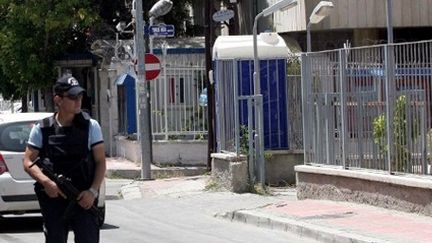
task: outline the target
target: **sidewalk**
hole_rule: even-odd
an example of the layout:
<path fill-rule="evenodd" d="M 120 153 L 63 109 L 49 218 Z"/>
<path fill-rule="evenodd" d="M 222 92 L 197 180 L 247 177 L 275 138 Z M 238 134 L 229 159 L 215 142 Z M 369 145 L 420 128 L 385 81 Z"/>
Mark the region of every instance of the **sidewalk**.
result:
<path fill-rule="evenodd" d="M 148 181 L 136 181 L 122 188 L 122 194 L 125 199 L 149 198 L 160 196 L 180 196 L 210 193 L 223 195 L 227 201 L 237 206 L 233 208 L 225 207 L 225 211 L 219 211 L 214 216 L 221 219 L 250 224 L 260 227 L 292 232 L 323 242 L 416 242 L 432 242 L 432 218 L 424 216 L 353 203 L 318 200 L 297 200 L 294 189 L 269 188 L 273 192 L 273 196 L 262 196 L 248 197 L 248 200 L 257 201 L 248 203 L 253 206 L 245 206 L 244 197 L 240 194 L 204 190 L 209 176 L 202 176 L 198 177 L 187 177 Z M 113 171 L 116 166 L 127 168 L 122 164 L 118 165 L 109 161 L 109 166 Z"/>
<path fill-rule="evenodd" d="M 247 210 L 242 210 L 226 213 L 219 216 L 224 218 L 263 227 L 292 232 L 302 235 L 324 242 L 432 242 L 432 218 L 428 217 L 364 205 L 344 202 L 337 202 L 321 200 L 304 200 L 302 201 L 283 201 L 260 208 Z"/>

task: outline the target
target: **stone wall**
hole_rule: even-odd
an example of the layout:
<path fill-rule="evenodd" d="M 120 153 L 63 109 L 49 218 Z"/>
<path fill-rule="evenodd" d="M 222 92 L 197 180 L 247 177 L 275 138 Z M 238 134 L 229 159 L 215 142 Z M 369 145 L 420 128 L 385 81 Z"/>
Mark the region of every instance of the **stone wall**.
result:
<path fill-rule="evenodd" d="M 345 170 L 338 168 L 332 168 L 303 165 L 295 167 L 297 182 L 297 195 L 298 199 L 322 199 L 360 203 L 413 213 L 417 213 L 432 216 L 432 178 L 428 176 L 400 175 L 390 175 L 386 172 L 357 170 Z"/>

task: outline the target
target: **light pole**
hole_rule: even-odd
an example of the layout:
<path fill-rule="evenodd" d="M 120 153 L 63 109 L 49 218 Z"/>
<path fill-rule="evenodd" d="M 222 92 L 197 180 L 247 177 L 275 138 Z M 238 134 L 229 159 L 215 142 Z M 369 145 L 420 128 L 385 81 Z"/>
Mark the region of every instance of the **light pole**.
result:
<path fill-rule="evenodd" d="M 297 0 L 282 0 L 264 9 L 261 13 L 257 14 L 254 20 L 253 31 L 253 44 L 254 66 L 254 94 L 256 99 L 254 105 L 255 103 L 255 122 L 256 126 L 255 145 L 256 159 L 259 166 L 259 171 L 260 183 L 264 188 L 265 182 L 265 175 L 264 152 L 264 142 L 263 135 L 264 137 L 263 126 L 263 100 L 261 92 L 260 83 L 260 73 L 258 52 L 257 41 L 257 22 L 259 18 L 268 16 L 275 12 L 279 10 L 286 10 L 297 5 Z"/>
<path fill-rule="evenodd" d="M 331 13 L 334 7 L 333 3 L 329 1 L 320 1 L 313 10 L 309 18 L 309 21 L 306 28 L 307 32 L 307 52 L 311 52 L 311 35 L 310 31 L 311 27 L 312 24 L 316 24 L 320 22 Z"/>
<path fill-rule="evenodd" d="M 387 34 L 388 44 L 393 43 L 393 25 L 392 8 L 392 0 L 386 0 L 386 8 L 387 26 Z"/>
<path fill-rule="evenodd" d="M 143 18 L 143 11 L 142 0 L 134 1 L 136 6 L 132 8 L 133 14 L 135 14 L 135 20 L 136 22 L 134 39 L 135 43 L 135 56 L 137 59 L 137 68 L 136 90 L 138 95 L 137 100 L 137 111 L 138 127 L 141 152 L 141 179 L 147 180 L 151 179 L 151 164 L 152 160 L 151 145 L 151 126 L 148 122 L 150 114 L 149 94 L 145 87 L 146 78 L 145 77 L 145 54 L 144 29 L 145 24 Z"/>
<path fill-rule="evenodd" d="M 168 0 L 159 0 L 159 1 L 155 3 L 152 7 L 149 12 L 149 29 L 154 23 L 154 19 L 165 15 L 171 10 L 173 5 L 172 1 Z M 153 53 L 153 36 L 149 36 L 149 45 L 150 53 Z"/>
<path fill-rule="evenodd" d="M 145 57 L 146 49 L 144 39 L 144 28 L 145 24 L 143 18 L 143 9 L 142 0 L 133 0 L 132 14 L 135 18 L 136 23 L 134 40 L 135 42 L 135 56 L 137 59 L 137 72 L 136 87 L 138 96 L 137 103 L 137 111 L 138 127 L 141 150 L 141 179 L 146 180 L 151 179 L 151 165 L 153 157 L 152 154 L 152 145 L 151 122 L 150 91 L 149 83 L 146 83 L 145 70 Z M 153 13 L 158 13 L 163 12 L 167 5 L 167 0 L 160 0 L 152 7 Z"/>

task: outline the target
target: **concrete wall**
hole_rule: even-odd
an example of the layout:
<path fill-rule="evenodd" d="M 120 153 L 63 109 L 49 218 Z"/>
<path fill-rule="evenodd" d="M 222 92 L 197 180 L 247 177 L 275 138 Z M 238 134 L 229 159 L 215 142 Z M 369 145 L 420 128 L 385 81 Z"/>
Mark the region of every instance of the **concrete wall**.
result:
<path fill-rule="evenodd" d="M 211 167 L 212 171 L 212 180 L 219 185 L 224 188 L 230 191 L 238 193 L 245 192 L 249 191 L 248 168 L 247 164 L 247 160 L 245 156 L 238 156 L 234 153 L 230 154 L 224 153 L 211 153 L 212 163 Z"/>
<path fill-rule="evenodd" d="M 300 199 L 322 199 L 360 203 L 413 213 L 417 213 L 432 216 L 432 179 L 428 177 L 409 175 L 390 175 L 386 172 L 357 170 L 343 170 L 339 168 L 332 168 L 303 165 L 295 167 L 297 179 L 297 197 Z"/>
<path fill-rule="evenodd" d="M 153 141 L 153 160 L 156 165 L 186 165 L 203 166 L 207 165 L 207 141 L 183 140 L 170 140 L 166 141 Z M 122 157 L 139 164 L 141 163 L 141 154 L 139 141 L 126 139 L 124 136 L 115 136 L 116 150 L 116 155 Z"/>
<path fill-rule="evenodd" d="M 273 185 L 278 185 L 285 186 L 291 184 L 295 184 L 296 181 L 295 176 L 295 172 L 294 168 L 296 165 L 300 165 L 304 163 L 303 155 L 303 151 L 279 150 L 281 151 L 266 151 L 265 160 L 266 158 L 266 180 L 268 184 Z"/>
<path fill-rule="evenodd" d="M 118 133 L 118 122 L 119 120 L 117 106 L 117 88 L 114 83 L 117 76 L 116 70 L 110 69 L 100 69 L 98 73 L 100 82 L 99 95 L 99 111 L 100 117 L 99 122 L 101 126 L 105 147 L 106 152 L 109 156 L 113 156 L 116 149 L 114 139 L 114 135 Z M 109 97 L 108 92 L 110 95 Z"/>

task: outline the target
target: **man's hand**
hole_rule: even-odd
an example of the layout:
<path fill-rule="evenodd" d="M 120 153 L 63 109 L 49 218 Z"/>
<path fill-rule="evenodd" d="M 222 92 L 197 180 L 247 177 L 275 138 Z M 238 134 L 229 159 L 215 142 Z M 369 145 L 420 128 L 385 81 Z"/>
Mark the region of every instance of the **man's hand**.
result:
<path fill-rule="evenodd" d="M 94 203 L 95 199 L 96 199 L 93 194 L 93 193 L 88 190 L 81 192 L 77 199 L 78 200 L 78 204 L 83 208 L 87 210 L 91 208 Z"/>
<path fill-rule="evenodd" d="M 47 195 L 51 198 L 57 198 L 59 195 L 66 199 L 66 197 L 64 194 L 57 185 L 56 183 L 50 180 L 47 180 L 47 181 L 43 183 L 44 188 Z"/>

